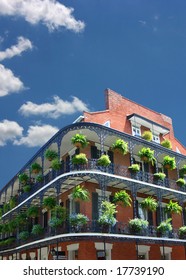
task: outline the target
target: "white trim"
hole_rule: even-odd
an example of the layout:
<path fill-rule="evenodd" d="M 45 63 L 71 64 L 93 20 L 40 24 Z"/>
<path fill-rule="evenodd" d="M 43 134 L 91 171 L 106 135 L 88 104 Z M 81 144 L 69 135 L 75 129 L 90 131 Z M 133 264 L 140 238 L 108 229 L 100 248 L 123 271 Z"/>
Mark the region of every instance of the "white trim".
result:
<path fill-rule="evenodd" d="M 149 256 L 150 246 L 144 245 L 135 245 L 138 246 L 138 255 L 141 255 L 139 254 L 144 255 L 145 255 L 145 259 L 148 260 L 149 258 Z"/>
<path fill-rule="evenodd" d="M 95 244 L 96 251 L 97 250 L 103 251 L 105 247 L 106 253 L 106 258 L 107 260 L 111 260 L 111 251 L 113 247 L 113 244 L 109 243 L 105 243 L 105 244 L 102 242 L 97 242 L 93 243 Z"/>
<path fill-rule="evenodd" d="M 75 243 L 77 244 L 73 244 L 67 245 L 67 251 L 69 251 L 78 250 L 79 248 L 79 243 Z"/>

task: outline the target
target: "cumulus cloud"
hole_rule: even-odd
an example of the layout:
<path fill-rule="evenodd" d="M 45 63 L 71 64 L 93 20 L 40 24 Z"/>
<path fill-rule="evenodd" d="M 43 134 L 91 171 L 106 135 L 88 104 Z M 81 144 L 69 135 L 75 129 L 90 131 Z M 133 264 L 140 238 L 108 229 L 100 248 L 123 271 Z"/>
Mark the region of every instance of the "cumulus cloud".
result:
<path fill-rule="evenodd" d="M 6 120 L 1 121 L 0 124 L 0 146 L 4 146 L 6 145 L 8 141 L 12 141 L 16 140 L 17 137 L 21 137 L 22 135 L 23 129 L 19 124 L 14 121 L 10 121 L 5 119 Z"/>
<path fill-rule="evenodd" d="M 47 142 L 59 129 L 50 125 L 37 125 L 35 126 L 31 126 L 29 127 L 27 132 L 27 136 L 23 136 L 19 139 L 15 139 L 13 142 L 14 145 L 24 145 L 30 147 L 34 147 L 41 146 Z"/>
<path fill-rule="evenodd" d="M 29 101 L 21 106 L 19 110 L 20 113 L 25 116 L 35 115 L 36 116 L 41 116 L 56 119 L 60 117 L 62 115 L 69 115 L 77 112 L 88 111 L 88 108 L 86 104 L 82 101 L 76 97 L 73 97 L 73 98 L 72 102 L 66 101 L 65 101 L 57 96 L 54 97 L 54 102 L 52 103 L 35 104 L 35 103 Z"/>
<path fill-rule="evenodd" d="M 83 30 L 85 25 L 82 21 L 76 20 L 72 14 L 74 10 L 73 8 L 69 8 L 55 0 L 7 0 L 9 1 L 0 0 L 0 15 L 11 16 L 18 16 L 22 17 L 31 24 L 36 24 L 41 23 L 47 26 L 50 31 L 54 30 L 60 27 L 64 27 L 75 32 L 79 32 Z"/>
<path fill-rule="evenodd" d="M 19 38 L 18 36 L 18 41 L 17 45 L 14 45 L 9 48 L 8 48 L 4 51 L 0 51 L 0 61 L 5 60 L 3 59 L 11 58 L 17 55 L 21 55 L 21 53 L 29 49 L 32 49 L 32 44 L 30 40 L 21 36 Z"/>
<path fill-rule="evenodd" d="M 0 97 L 5 96 L 12 93 L 16 92 L 20 92 L 21 90 L 25 89 L 24 85 L 20 79 L 18 77 L 14 76 L 13 72 L 9 69 L 5 68 L 1 63 L 0 65 Z"/>

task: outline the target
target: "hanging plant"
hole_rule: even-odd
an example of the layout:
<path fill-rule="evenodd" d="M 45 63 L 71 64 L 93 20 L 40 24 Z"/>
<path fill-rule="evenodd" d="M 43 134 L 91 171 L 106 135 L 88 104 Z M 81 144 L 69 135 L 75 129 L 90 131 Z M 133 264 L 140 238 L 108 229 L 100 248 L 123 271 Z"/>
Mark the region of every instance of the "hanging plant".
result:
<path fill-rule="evenodd" d="M 31 165 L 31 172 L 35 174 L 38 174 L 42 169 L 41 165 L 39 163 L 35 162 Z"/>
<path fill-rule="evenodd" d="M 26 193 L 31 191 L 31 186 L 30 185 L 26 185 L 24 186 L 23 187 L 23 192 Z"/>
<path fill-rule="evenodd" d="M 56 205 L 56 198 L 52 197 L 45 197 L 43 200 L 43 204 L 42 202 L 43 208 L 49 209 L 47 210 L 52 210 Z"/>
<path fill-rule="evenodd" d="M 39 207 L 35 205 L 30 206 L 27 210 L 27 212 L 26 212 L 28 217 L 34 218 L 39 216 Z"/>
<path fill-rule="evenodd" d="M 71 139 L 71 143 L 77 147 L 78 148 L 85 148 L 89 143 L 87 140 L 86 136 L 82 134 L 77 133 L 77 134 L 74 135 Z"/>
<path fill-rule="evenodd" d="M 51 216 L 52 218 L 55 217 L 59 218 L 63 221 L 65 221 L 67 217 L 67 212 L 66 208 L 59 205 L 57 205 L 53 208 L 52 208 L 51 212 Z"/>
<path fill-rule="evenodd" d="M 179 187 L 185 186 L 186 182 L 185 179 L 181 178 L 179 178 L 176 182 Z"/>
<path fill-rule="evenodd" d="M 79 213 L 78 214 L 74 214 L 70 215 L 69 220 L 70 224 L 73 226 L 82 226 L 87 224 L 89 220 L 87 216 L 83 214 Z"/>
<path fill-rule="evenodd" d="M 179 237 L 181 239 L 186 239 L 186 226 L 181 226 L 183 227 L 180 227 L 178 231 Z"/>
<path fill-rule="evenodd" d="M 148 197 L 144 199 L 141 203 L 141 205 L 142 209 L 146 209 L 146 210 L 154 212 L 155 211 L 156 211 L 158 204 L 156 200 L 152 197 Z"/>
<path fill-rule="evenodd" d="M 72 164 L 79 165 L 83 165 L 88 163 L 88 158 L 87 160 L 86 154 L 82 153 L 81 153 L 79 154 L 78 154 L 72 157 Z"/>
<path fill-rule="evenodd" d="M 29 233 L 28 231 L 23 231 L 19 233 L 18 238 L 19 240 L 23 240 L 24 241 L 28 239 L 30 234 Z"/>
<path fill-rule="evenodd" d="M 62 226 L 63 220 L 57 217 L 51 217 L 53 218 L 49 219 L 48 224 L 50 227 L 55 228 L 59 227 L 61 224 Z"/>
<path fill-rule="evenodd" d="M 142 138 L 146 140 L 146 141 L 150 141 L 148 142 L 152 141 L 153 137 L 153 135 L 151 131 L 144 131 L 143 135 L 142 133 Z"/>
<path fill-rule="evenodd" d="M 138 218 L 133 218 L 135 219 L 130 219 L 129 222 L 129 229 L 131 234 L 138 234 L 142 233 L 147 230 L 149 223 L 147 220 L 140 219 Z"/>
<path fill-rule="evenodd" d="M 50 149 L 47 149 L 45 152 L 45 158 L 50 161 L 51 161 L 57 158 L 58 157 L 58 153 L 54 150 Z"/>
<path fill-rule="evenodd" d="M 164 168 L 172 170 L 176 169 L 176 166 L 175 157 L 171 157 L 167 155 L 167 157 L 166 155 L 163 159 L 163 163 L 162 164 Z"/>
<path fill-rule="evenodd" d="M 115 151 L 117 151 L 123 155 L 126 155 L 128 152 L 128 143 L 121 139 L 117 139 L 113 145 L 112 145 L 111 149 Z"/>
<path fill-rule="evenodd" d="M 25 185 L 28 181 L 29 180 L 29 176 L 25 173 L 21 173 L 20 175 L 19 173 L 18 179 L 19 177 L 19 182 Z"/>
<path fill-rule="evenodd" d="M 125 190 L 121 190 L 121 191 L 116 192 L 114 195 L 113 201 L 114 203 L 121 202 L 122 206 L 127 207 L 127 206 L 131 206 L 131 202 L 132 200 L 130 196 Z"/>
<path fill-rule="evenodd" d="M 60 170 L 62 165 L 60 161 L 58 161 L 60 160 L 56 158 L 57 159 L 53 159 L 51 162 L 51 167 L 52 169 L 58 171 L 56 170 Z"/>
<path fill-rule="evenodd" d="M 186 164 L 184 165 L 183 165 L 181 169 L 179 171 L 180 177 L 183 178 L 186 173 Z"/>
<path fill-rule="evenodd" d="M 44 178 L 43 175 L 39 175 L 36 177 L 36 181 L 39 182 L 43 182 Z"/>
<path fill-rule="evenodd" d="M 167 205 L 166 203 L 165 210 L 166 212 L 170 213 L 181 214 L 182 210 L 182 207 L 177 203 L 179 202 L 173 202 L 171 199 Z"/>
<path fill-rule="evenodd" d="M 44 229 L 43 228 L 40 224 L 35 224 L 32 229 L 31 234 L 35 235 L 39 235 L 43 233 Z"/>
<path fill-rule="evenodd" d="M 151 150 L 149 147 L 145 148 L 147 147 L 143 147 L 138 153 L 138 155 L 142 161 L 150 163 L 151 163 L 153 166 L 156 161 L 155 157 L 154 156 L 154 150 Z"/>
<path fill-rule="evenodd" d="M 157 232 L 161 234 L 162 235 L 169 235 L 169 234 L 172 230 L 171 220 L 173 219 L 170 218 L 166 220 L 161 222 L 159 226 L 157 228 Z"/>
<path fill-rule="evenodd" d="M 166 176 L 166 174 L 162 172 L 157 172 L 159 173 L 154 173 L 153 175 L 155 179 L 160 180 L 164 180 Z"/>
<path fill-rule="evenodd" d="M 133 164 L 127 168 L 129 169 L 129 170 L 133 172 L 139 172 L 140 170 L 140 165 L 138 164 Z"/>
<path fill-rule="evenodd" d="M 110 165 L 111 163 L 110 159 L 108 155 L 101 155 L 101 156 L 97 161 L 97 165 L 100 166 L 106 167 Z"/>
<path fill-rule="evenodd" d="M 98 220 L 98 223 L 103 226 L 113 226 L 115 225 L 117 221 L 114 215 L 117 213 L 116 206 L 116 205 L 108 201 L 102 201 L 101 206 L 101 214 Z"/>
<path fill-rule="evenodd" d="M 170 149 L 172 149 L 172 145 L 170 140 L 166 139 L 162 141 L 161 144 L 163 147 Z"/>
<path fill-rule="evenodd" d="M 74 200 L 78 200 L 87 201 L 89 200 L 89 191 L 82 186 L 81 185 L 77 185 L 73 190 L 72 193 L 72 197 Z"/>

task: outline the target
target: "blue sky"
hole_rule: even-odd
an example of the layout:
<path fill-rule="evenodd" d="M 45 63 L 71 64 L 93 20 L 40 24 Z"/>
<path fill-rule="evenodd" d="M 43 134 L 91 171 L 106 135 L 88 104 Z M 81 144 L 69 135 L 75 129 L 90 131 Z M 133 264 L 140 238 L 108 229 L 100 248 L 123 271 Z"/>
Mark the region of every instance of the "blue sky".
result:
<path fill-rule="evenodd" d="M 185 14 L 186 4 L 184 0 L 175 1 L 171 0 L 77 0 L 72 1 L 52 0 L 0 0 L 0 171 L 0 189 L 4 186 L 49 138 L 62 127 L 71 123 L 85 110 L 95 111 L 104 109 L 104 89 L 109 88 L 138 103 L 171 117 L 173 121 L 175 135 L 186 147 L 186 140 L 183 122 L 186 103 L 186 80 L 185 76 L 186 62 L 186 19 Z"/>

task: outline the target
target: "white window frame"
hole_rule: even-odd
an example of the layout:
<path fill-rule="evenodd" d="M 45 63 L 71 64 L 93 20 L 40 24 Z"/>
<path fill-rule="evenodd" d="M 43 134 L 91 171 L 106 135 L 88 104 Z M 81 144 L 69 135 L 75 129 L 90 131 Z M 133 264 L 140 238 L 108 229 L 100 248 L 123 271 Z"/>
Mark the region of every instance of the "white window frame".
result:
<path fill-rule="evenodd" d="M 68 256 L 68 260 L 75 260 L 75 257 L 76 251 L 80 250 L 79 249 L 79 243 L 75 243 L 77 244 L 73 244 L 67 245 Z"/>
<path fill-rule="evenodd" d="M 157 134 L 151 133 L 153 134 L 153 138 L 152 141 L 156 143 L 160 144 L 160 138 L 159 134 Z"/>
<path fill-rule="evenodd" d="M 163 246 L 160 246 L 161 257 L 163 257 L 163 255 L 165 255 L 165 259 L 167 260 L 171 260 L 171 258 L 172 248 L 168 247 L 164 247 L 163 249 Z"/>
<path fill-rule="evenodd" d="M 95 242 L 95 247 L 97 251 L 104 251 L 104 247 L 105 248 L 106 254 L 106 260 L 111 260 L 111 251 L 113 247 L 113 244 L 109 243 L 105 243 L 105 244 L 102 242 Z"/>
<path fill-rule="evenodd" d="M 144 245 L 135 245 L 139 247 L 137 247 L 138 255 L 144 255 L 145 256 L 145 260 L 149 260 L 149 256 L 150 246 Z"/>
<path fill-rule="evenodd" d="M 141 136 L 141 127 L 140 126 L 134 125 L 132 123 L 132 135 L 135 136 Z"/>

